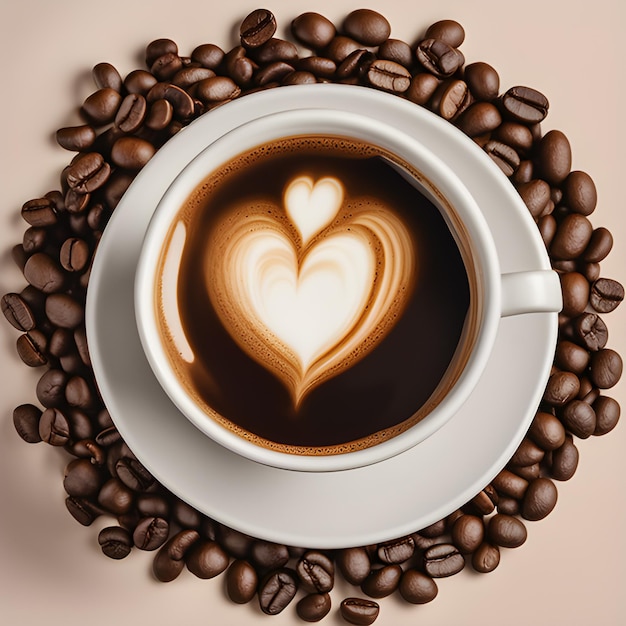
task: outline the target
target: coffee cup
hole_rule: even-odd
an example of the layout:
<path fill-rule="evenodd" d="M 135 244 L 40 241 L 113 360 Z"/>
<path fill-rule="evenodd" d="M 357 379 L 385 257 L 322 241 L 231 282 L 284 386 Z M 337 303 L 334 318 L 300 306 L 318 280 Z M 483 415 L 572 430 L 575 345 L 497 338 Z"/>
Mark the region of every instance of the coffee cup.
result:
<path fill-rule="evenodd" d="M 536 270 L 502 274 L 490 228 L 472 196 L 453 171 L 415 138 L 394 128 L 392 105 L 387 123 L 333 108 L 288 110 L 258 117 L 230 131 L 210 144 L 182 170 L 158 203 L 144 240 L 135 281 L 136 320 L 144 352 L 157 380 L 179 410 L 205 435 L 247 459 L 286 469 L 305 471 L 338 471 L 383 461 L 420 443 L 452 418 L 470 395 L 487 364 L 502 316 L 561 310 L 560 282 L 554 271 Z"/>

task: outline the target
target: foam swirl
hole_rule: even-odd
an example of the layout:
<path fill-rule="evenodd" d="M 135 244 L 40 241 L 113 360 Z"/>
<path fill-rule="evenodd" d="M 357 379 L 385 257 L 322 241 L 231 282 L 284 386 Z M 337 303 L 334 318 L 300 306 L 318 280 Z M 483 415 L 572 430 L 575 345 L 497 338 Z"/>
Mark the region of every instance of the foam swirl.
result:
<path fill-rule="evenodd" d="M 326 177 L 315 182 L 308 176 L 298 176 L 289 182 L 284 191 L 284 207 L 275 207 L 263 202 L 233 209 L 214 230 L 205 258 L 206 284 L 211 301 L 223 325 L 242 350 L 277 376 L 289 390 L 296 408 L 313 388 L 349 367 L 369 353 L 388 333 L 403 310 L 412 289 L 416 265 L 412 239 L 403 223 L 390 208 L 371 198 L 362 198 L 346 207 L 342 185 L 336 178 Z"/>

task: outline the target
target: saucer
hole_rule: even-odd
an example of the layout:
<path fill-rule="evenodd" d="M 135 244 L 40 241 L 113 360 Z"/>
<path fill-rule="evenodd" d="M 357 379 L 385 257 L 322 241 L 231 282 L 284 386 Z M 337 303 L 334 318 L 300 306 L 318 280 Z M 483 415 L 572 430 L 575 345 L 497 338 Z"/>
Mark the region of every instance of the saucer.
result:
<path fill-rule="evenodd" d="M 545 387 L 553 357 L 557 331 L 556 313 L 535 313 L 501 319 L 494 348 L 482 378 L 461 410 L 442 428 L 414 448 L 375 465 L 337 472 L 297 472 L 269 467 L 242 458 L 208 439 L 179 412 L 158 384 L 142 350 L 135 322 L 133 299 L 134 276 L 143 238 L 157 202 L 183 167 L 219 136 L 249 120 L 251 108 L 256 116 L 297 108 L 306 100 L 306 107 L 332 107 L 382 120 L 415 137 L 453 169 L 480 206 L 491 229 L 500 259 L 502 273 L 551 268 L 536 226 L 512 185 L 483 151 L 449 123 L 414 104 L 368 88 L 338 85 L 314 85 L 283 88 L 250 95 L 213 110 L 183 129 L 159 150 L 125 193 L 106 228 L 95 257 L 87 299 L 86 322 L 91 359 L 99 390 L 116 426 L 135 455 L 166 488 L 211 518 L 256 537 L 297 546 L 332 548 L 371 544 L 404 535 L 437 521 L 471 499 L 498 473 L 514 452 L 529 427 Z M 398 112 L 392 121 L 385 120 L 385 110 L 392 97 Z"/>

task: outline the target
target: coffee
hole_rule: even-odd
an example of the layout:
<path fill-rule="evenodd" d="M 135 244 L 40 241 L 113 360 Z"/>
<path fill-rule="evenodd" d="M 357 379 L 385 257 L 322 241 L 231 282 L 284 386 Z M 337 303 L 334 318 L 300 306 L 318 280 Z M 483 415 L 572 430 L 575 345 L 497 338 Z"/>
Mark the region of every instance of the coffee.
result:
<path fill-rule="evenodd" d="M 298 454 L 333 454 L 366 448 L 406 430 L 422 418 L 443 397 L 461 371 L 471 338 L 465 327 L 470 307 L 470 284 L 465 257 L 441 212 L 417 186 L 418 174 L 377 147 L 352 139 L 321 136 L 284 138 L 246 152 L 213 172 L 190 194 L 170 229 L 160 262 L 158 300 L 160 332 L 172 366 L 183 385 L 205 412 L 230 430 L 262 446 Z"/>

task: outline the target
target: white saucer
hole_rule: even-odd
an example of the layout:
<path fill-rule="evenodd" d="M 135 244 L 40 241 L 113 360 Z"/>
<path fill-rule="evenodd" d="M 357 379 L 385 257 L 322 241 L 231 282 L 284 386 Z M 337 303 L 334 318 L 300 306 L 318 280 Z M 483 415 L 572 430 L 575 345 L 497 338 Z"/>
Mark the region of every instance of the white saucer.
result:
<path fill-rule="evenodd" d="M 202 512 L 231 527 L 260 538 L 298 546 L 333 548 L 374 543 L 408 534 L 444 517 L 477 494 L 505 465 L 527 431 L 547 381 L 556 342 L 557 315 L 553 313 L 527 314 L 501 320 L 492 356 L 480 382 L 460 412 L 431 437 L 409 451 L 372 466 L 339 472 L 316 473 L 281 470 L 245 460 L 208 439 L 175 408 L 155 379 L 142 350 L 135 324 L 133 293 L 135 270 L 144 234 L 158 200 L 181 169 L 213 140 L 247 120 L 250 108 L 256 116 L 294 108 L 291 95 L 307 89 L 306 107 L 331 106 L 381 119 L 391 95 L 353 86 L 315 85 L 272 90 L 244 97 L 201 117 L 170 140 L 145 167 L 119 203 L 99 245 L 88 289 L 86 322 L 91 359 L 101 395 L 125 441 L 141 461 L 164 486 Z M 417 138 L 452 168 L 474 196 L 490 225 L 500 258 L 502 273 L 551 267 L 537 229 L 515 190 L 482 150 L 450 124 L 408 101 L 404 102 L 392 124 Z"/>

